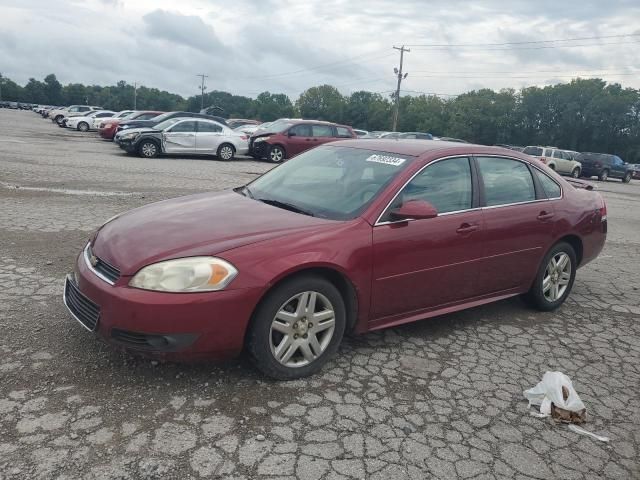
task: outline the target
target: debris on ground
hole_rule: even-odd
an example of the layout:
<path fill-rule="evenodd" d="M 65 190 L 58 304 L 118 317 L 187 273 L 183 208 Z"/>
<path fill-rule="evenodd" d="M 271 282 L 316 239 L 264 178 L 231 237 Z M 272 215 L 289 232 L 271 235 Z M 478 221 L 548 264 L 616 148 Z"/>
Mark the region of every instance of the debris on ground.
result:
<path fill-rule="evenodd" d="M 609 437 L 601 436 L 589 431 L 575 425 L 571 424 L 568 428 L 572 431 L 579 434 L 586 435 L 602 442 L 608 442 L 610 441 Z"/>
<path fill-rule="evenodd" d="M 525 397 L 529 402 L 529 407 L 536 405 L 540 405 L 539 414 L 533 414 L 539 417 L 546 417 L 551 416 L 555 421 L 565 423 L 584 423 L 586 420 L 586 408 L 575 390 L 569 377 L 560 372 L 551 372 L 547 371 L 540 382 L 534 387 L 523 392 Z"/>

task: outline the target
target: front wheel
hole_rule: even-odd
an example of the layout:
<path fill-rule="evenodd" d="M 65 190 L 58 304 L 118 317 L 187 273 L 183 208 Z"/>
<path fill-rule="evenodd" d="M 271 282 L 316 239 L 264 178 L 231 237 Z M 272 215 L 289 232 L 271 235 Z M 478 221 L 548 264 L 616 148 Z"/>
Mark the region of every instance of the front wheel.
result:
<path fill-rule="evenodd" d="M 311 275 L 305 275 L 286 281 L 275 288 L 260 305 L 254 315 L 247 339 L 247 348 L 254 365 L 266 375 L 276 379 L 289 380 L 305 377 L 317 372 L 337 350 L 342 339 L 346 324 L 346 311 L 341 294 L 333 284 L 323 278 Z"/>
<path fill-rule="evenodd" d="M 88 123 L 84 122 L 80 122 L 77 127 L 77 130 L 82 132 L 86 132 L 89 130 L 89 126 Z"/>
<path fill-rule="evenodd" d="M 573 248 L 570 244 L 564 242 L 560 242 L 553 247 L 546 255 L 541 264 L 531 289 L 525 295 L 525 299 L 535 308 L 542 311 L 551 311 L 556 309 L 565 301 L 571 290 L 575 279 L 577 264 L 575 252 Z"/>
<path fill-rule="evenodd" d="M 629 171 L 628 173 L 626 173 L 622 180 L 623 183 L 629 183 L 631 181 L 632 175 Z"/>
<path fill-rule="evenodd" d="M 607 181 L 608 177 L 608 170 L 603 170 L 598 176 L 598 180 L 603 181 Z"/>
<path fill-rule="evenodd" d="M 157 157 L 159 153 L 159 149 L 157 144 L 154 141 L 146 140 L 142 141 L 138 148 L 139 155 L 145 158 L 152 158 Z"/>
<path fill-rule="evenodd" d="M 579 178 L 580 176 L 580 170 L 577 166 L 576 168 L 574 168 L 571 174 L 572 177 L 575 178 Z"/>
<path fill-rule="evenodd" d="M 285 151 L 281 146 L 277 145 L 270 147 L 270 149 L 268 155 L 268 159 L 273 163 L 279 163 L 283 162 L 286 157 L 286 155 Z"/>
<path fill-rule="evenodd" d="M 227 161 L 233 160 L 235 155 L 235 148 L 230 144 L 226 143 L 219 146 L 217 150 L 217 157 L 222 160 Z"/>

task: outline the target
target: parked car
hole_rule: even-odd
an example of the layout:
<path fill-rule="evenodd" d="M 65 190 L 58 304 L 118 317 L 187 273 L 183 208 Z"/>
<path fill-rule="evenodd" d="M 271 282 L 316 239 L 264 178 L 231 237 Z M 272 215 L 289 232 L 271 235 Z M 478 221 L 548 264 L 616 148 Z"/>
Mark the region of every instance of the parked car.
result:
<path fill-rule="evenodd" d="M 165 112 L 153 111 L 137 111 L 120 118 L 116 118 L 104 121 L 99 125 L 98 130 L 101 137 L 109 140 L 113 140 L 116 134 L 117 128 L 120 122 L 127 120 L 148 120 L 157 117 Z"/>
<path fill-rule="evenodd" d="M 241 119 L 231 118 L 233 119 L 228 119 L 227 118 L 226 123 L 230 128 L 235 129 L 242 126 L 249 125 L 254 125 L 256 126 L 262 124 L 263 122 L 257 120 L 245 119 Z"/>
<path fill-rule="evenodd" d="M 429 140 L 433 140 L 433 135 L 429 133 L 419 132 L 402 132 L 404 133 L 400 133 L 397 137 L 399 139 L 412 139 Z"/>
<path fill-rule="evenodd" d="M 569 183 L 532 157 L 494 147 L 436 142 L 365 140 L 344 140 L 309 150 L 241 188 L 168 200 L 129 211 L 99 227 L 76 259 L 74 273 L 66 277 L 63 299 L 70 313 L 82 326 L 120 347 L 173 360 L 231 357 L 244 350 L 264 374 L 281 379 L 294 379 L 315 373 L 337 350 L 345 332 L 363 333 L 448 313 L 522 294 L 537 309 L 548 312 L 559 307 L 569 295 L 578 269 L 593 260 L 603 248 L 607 227 L 605 201 L 587 183 L 574 179 Z"/>
<path fill-rule="evenodd" d="M 366 136 L 369 135 L 369 132 L 365 130 L 357 129 L 353 129 L 354 132 L 358 138 L 361 138 Z"/>
<path fill-rule="evenodd" d="M 116 129 L 116 135 L 123 130 L 134 128 L 152 128 L 156 125 L 169 119 L 176 118 L 198 118 L 212 120 L 217 122 L 225 126 L 227 126 L 226 120 L 220 117 L 192 112 L 174 111 L 176 112 L 167 112 L 148 120 L 136 119 L 131 119 L 121 122 Z"/>
<path fill-rule="evenodd" d="M 90 112 L 85 115 L 72 117 L 64 120 L 63 122 L 65 126 L 82 132 L 86 132 L 92 129 L 95 121 L 102 121 L 115 115 L 115 112 L 111 111 L 102 111 L 99 110 Z"/>
<path fill-rule="evenodd" d="M 126 118 L 132 114 L 136 111 L 128 110 L 123 110 L 125 111 L 116 112 L 109 118 L 102 118 L 94 117 L 92 128 L 94 130 L 98 130 L 100 126 L 104 122 L 109 119 L 116 120 L 121 120 Z"/>
<path fill-rule="evenodd" d="M 102 110 L 102 108 L 94 106 L 80 105 L 73 105 L 71 106 L 54 110 L 49 113 L 48 118 L 49 118 L 63 128 L 62 120 L 65 118 L 69 118 L 75 116 L 80 116 L 92 111 L 97 110 Z"/>
<path fill-rule="evenodd" d="M 227 161 L 233 159 L 236 153 L 246 155 L 248 150 L 248 136 L 237 132 L 215 121 L 199 118 L 188 118 L 180 117 L 166 120 L 150 128 L 129 129 L 118 135 L 116 141 L 119 146 L 129 153 L 135 153 L 143 157 L 152 158 L 162 154 L 215 155 L 220 159 Z"/>
<path fill-rule="evenodd" d="M 621 179 L 623 183 L 629 183 L 633 175 L 633 171 L 631 165 L 625 162 L 617 155 L 598 153 L 584 152 L 579 155 L 578 158 L 582 165 L 582 176 L 587 177 L 597 176 L 600 181 L 605 181 L 609 178 L 614 178 Z"/>
<path fill-rule="evenodd" d="M 287 159 L 316 146 L 343 138 L 355 138 L 356 135 L 351 127 L 328 122 L 308 120 L 295 120 L 283 119 L 272 123 L 266 131 L 260 130 L 249 139 L 249 154 L 257 159 L 267 159 L 274 163 L 280 163 Z"/>
<path fill-rule="evenodd" d="M 451 137 L 440 137 L 436 140 L 451 142 L 460 143 L 471 143 L 467 141 L 462 139 Z M 522 150 L 518 150 L 516 151 L 520 151 Z"/>
<path fill-rule="evenodd" d="M 528 146 L 524 148 L 523 153 L 539 158 L 544 163 L 550 168 L 561 174 L 569 175 L 575 178 L 579 178 L 581 176 L 582 168 L 581 162 L 573 159 L 573 155 L 564 150 L 554 147 Z"/>

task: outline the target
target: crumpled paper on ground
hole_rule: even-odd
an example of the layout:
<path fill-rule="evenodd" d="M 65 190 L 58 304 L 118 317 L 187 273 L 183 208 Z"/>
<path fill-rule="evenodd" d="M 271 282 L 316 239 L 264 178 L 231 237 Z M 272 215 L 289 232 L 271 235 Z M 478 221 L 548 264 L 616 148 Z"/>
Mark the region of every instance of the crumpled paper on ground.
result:
<path fill-rule="evenodd" d="M 525 397 L 529 402 L 529 406 L 536 405 L 540 405 L 540 414 L 535 416 L 544 417 L 551 416 L 555 421 L 566 423 L 576 423 L 578 424 L 586 422 L 586 408 L 575 390 L 569 377 L 560 372 L 551 372 L 547 371 L 540 382 L 534 387 L 523 392 Z"/>

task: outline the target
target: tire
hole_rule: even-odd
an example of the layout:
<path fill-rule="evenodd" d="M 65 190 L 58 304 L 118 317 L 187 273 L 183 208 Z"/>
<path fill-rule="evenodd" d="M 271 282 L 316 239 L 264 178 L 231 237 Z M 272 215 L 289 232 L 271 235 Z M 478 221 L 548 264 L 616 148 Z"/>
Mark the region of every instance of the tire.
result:
<path fill-rule="evenodd" d="M 137 150 L 139 155 L 144 158 L 154 158 L 158 156 L 160 152 L 160 148 L 156 142 L 151 140 L 143 140 L 139 145 Z"/>
<path fill-rule="evenodd" d="M 577 266 L 576 255 L 572 246 L 565 242 L 559 242 L 551 248 L 542 261 L 531 289 L 524 296 L 526 301 L 533 307 L 541 311 L 551 311 L 556 309 L 564 302 L 571 291 L 575 278 Z M 554 267 L 552 262 L 560 263 L 562 265 L 565 261 L 569 264 L 560 270 L 550 272 Z"/>
<path fill-rule="evenodd" d="M 247 337 L 247 350 L 255 367 L 267 376 L 280 380 L 291 380 L 306 377 L 318 371 L 337 350 L 342 339 L 346 324 L 346 311 L 343 298 L 335 286 L 323 278 L 313 275 L 302 275 L 285 281 L 270 291 L 254 313 Z M 313 297 L 314 312 L 306 311 L 300 304 L 310 306 Z M 314 321 L 322 312 L 325 316 L 318 320 Z M 279 319 L 278 315 L 286 316 Z"/>
<path fill-rule="evenodd" d="M 628 173 L 626 173 L 622 180 L 623 183 L 629 183 L 631 181 L 632 175 L 629 171 Z"/>
<path fill-rule="evenodd" d="M 556 170 L 556 168 L 554 164 L 549 164 L 548 167 L 554 171 Z"/>
<path fill-rule="evenodd" d="M 580 170 L 578 167 L 574 168 L 570 175 L 574 178 L 580 178 L 581 171 Z"/>
<path fill-rule="evenodd" d="M 286 153 L 283 147 L 279 145 L 275 145 L 270 148 L 267 156 L 268 160 L 273 163 L 282 163 L 286 158 Z"/>
<path fill-rule="evenodd" d="M 218 147 L 216 155 L 217 155 L 218 159 L 226 161 L 230 161 L 234 159 L 236 153 L 235 148 L 232 144 L 227 143 L 223 143 Z"/>
<path fill-rule="evenodd" d="M 54 119 L 53 121 L 59 124 L 61 123 L 62 118 L 65 118 L 61 115 L 57 115 Z"/>
<path fill-rule="evenodd" d="M 598 180 L 601 181 L 606 182 L 608 178 L 608 170 L 604 169 L 606 170 L 601 171 L 599 175 L 598 173 Z"/>
<path fill-rule="evenodd" d="M 77 126 L 77 130 L 83 132 L 87 132 L 89 129 L 89 125 L 85 122 L 80 122 Z"/>

